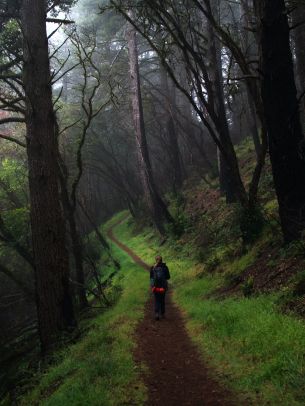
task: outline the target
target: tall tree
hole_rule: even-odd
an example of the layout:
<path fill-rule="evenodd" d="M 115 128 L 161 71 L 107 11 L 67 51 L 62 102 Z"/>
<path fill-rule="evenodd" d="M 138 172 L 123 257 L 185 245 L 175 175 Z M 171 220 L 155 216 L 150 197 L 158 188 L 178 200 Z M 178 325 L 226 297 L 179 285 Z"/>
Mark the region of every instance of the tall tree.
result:
<path fill-rule="evenodd" d="M 133 118 L 139 167 L 141 180 L 145 196 L 149 208 L 154 222 L 157 228 L 161 234 L 164 234 L 164 223 L 173 221 L 165 204 L 159 194 L 153 178 L 153 174 L 148 151 L 145 129 L 142 100 L 140 84 L 140 79 L 138 59 L 138 54 L 136 38 L 136 31 L 131 24 L 128 24 L 128 28 L 126 34 L 128 43 L 129 59 L 130 73 L 131 91 Z"/>
<path fill-rule="evenodd" d="M 58 337 L 59 333 L 74 322 L 73 308 L 69 290 L 69 261 L 66 246 L 63 213 L 60 203 L 59 186 L 58 147 L 55 126 L 56 122 L 53 107 L 48 48 L 48 40 L 46 30 L 46 2 L 42 0 L 23 0 L 21 10 L 21 23 L 23 35 L 23 56 L 24 60 L 23 71 L 23 81 L 26 100 L 26 114 L 27 146 L 31 211 L 31 219 L 33 250 L 35 259 L 36 297 L 40 339 L 43 352 L 50 349 Z"/>
<path fill-rule="evenodd" d="M 259 167 L 255 169 L 248 194 L 241 178 L 236 154 L 231 140 L 222 129 L 222 124 L 215 109 L 213 86 L 207 70 L 208 58 L 206 58 L 206 44 L 205 37 L 202 33 L 202 27 L 200 15 L 209 20 L 211 24 L 222 40 L 223 39 L 219 32 L 219 26 L 212 14 L 209 2 L 205 0 L 203 4 L 196 0 L 185 2 L 146 1 L 141 3 L 144 7 L 138 8 L 134 1 L 133 10 L 136 15 L 134 19 L 127 15 L 125 6 L 121 0 L 110 0 L 111 5 L 123 15 L 143 36 L 152 48 L 159 56 L 168 73 L 178 89 L 185 95 L 207 129 L 210 136 L 225 158 L 229 168 L 228 174 L 236 199 L 242 206 L 246 210 L 255 206 L 259 179 L 264 160 L 260 160 Z M 185 89 L 174 68 L 179 64 L 183 65 L 187 72 L 191 90 Z M 166 40 L 161 48 L 155 37 L 159 38 L 159 32 L 156 33 L 156 27 L 172 40 Z M 221 34 L 226 35 L 232 43 L 231 38 L 222 28 Z M 244 65 L 247 66 L 247 62 L 242 55 Z M 242 53 L 238 47 L 238 54 Z M 180 51 L 173 53 L 173 49 Z M 200 20 L 200 28 L 197 21 Z"/>
<path fill-rule="evenodd" d="M 261 39 L 263 79 L 262 91 L 269 141 L 269 148 L 272 166 L 274 182 L 279 204 L 279 211 L 283 233 L 286 242 L 300 238 L 305 226 L 305 159 L 303 147 L 304 143 L 300 121 L 296 88 L 293 67 L 292 55 L 290 47 L 289 29 L 286 6 L 284 0 L 255 0 L 256 11 L 261 22 Z"/>
<path fill-rule="evenodd" d="M 206 23 L 208 50 L 208 56 L 210 63 L 208 66 L 213 96 L 215 114 L 217 118 L 214 121 L 220 138 L 227 148 L 232 145 L 231 141 L 229 127 L 226 114 L 224 90 L 223 87 L 223 80 L 221 54 L 221 45 L 209 20 L 207 20 Z M 220 189 L 225 195 L 228 203 L 236 201 L 236 192 L 234 188 L 234 180 L 231 173 L 230 165 L 223 153 L 218 148 L 218 157 L 219 177 Z M 209 7 L 209 12 L 212 13 L 217 20 L 219 19 L 219 7 L 218 5 L 207 2 L 207 6 Z"/>
<path fill-rule="evenodd" d="M 161 64 L 160 69 L 161 89 L 163 96 L 164 101 L 165 123 L 165 130 L 167 134 L 167 140 L 169 148 L 170 153 L 169 154 L 170 161 L 173 173 L 173 190 L 175 193 L 181 188 L 182 182 L 182 166 L 179 147 L 178 139 L 178 135 L 176 127 L 176 112 L 177 108 L 176 106 L 175 87 L 170 85 L 167 72 Z"/>
<path fill-rule="evenodd" d="M 305 46 L 304 48 L 305 40 L 305 26 L 304 28 L 305 20 L 305 6 L 304 2 L 298 1 L 294 9 L 291 14 L 292 20 L 292 24 L 294 28 L 293 32 L 293 36 L 295 47 L 296 62 L 297 78 L 298 89 L 300 94 L 304 93 L 305 87 Z M 305 128 L 305 100 L 303 96 L 300 104 L 301 110 L 301 118 L 303 126 L 303 131 Z"/>
<path fill-rule="evenodd" d="M 235 22 L 234 32 L 236 31 L 235 37 L 239 38 L 240 46 L 247 60 L 253 63 L 258 59 L 258 50 L 257 37 L 253 29 L 253 13 L 252 0 L 242 0 L 238 6 L 240 10 L 240 20 Z M 249 132 L 253 140 L 258 160 L 259 160 L 262 152 L 262 147 L 259 132 L 259 128 L 260 124 L 256 109 L 255 103 L 251 94 L 249 86 L 242 81 L 240 86 L 244 93 L 245 113 L 245 117 L 248 125 L 247 126 Z M 238 77 L 242 74 L 240 67 L 239 69 Z"/>

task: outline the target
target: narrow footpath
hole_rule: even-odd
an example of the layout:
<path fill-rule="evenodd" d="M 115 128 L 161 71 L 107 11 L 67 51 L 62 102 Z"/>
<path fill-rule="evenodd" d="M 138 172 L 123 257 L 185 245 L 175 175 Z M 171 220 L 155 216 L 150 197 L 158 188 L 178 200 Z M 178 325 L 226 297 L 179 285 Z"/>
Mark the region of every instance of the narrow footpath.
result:
<path fill-rule="evenodd" d="M 184 321 L 180 311 L 174 304 L 170 294 L 167 294 L 166 319 L 156 322 L 153 317 L 153 296 L 150 297 L 145 307 L 144 319 L 139 325 L 136 332 L 137 340 L 137 347 L 134 355 L 136 362 L 145 364 L 148 368 L 148 372 L 144 378 L 144 382 L 147 386 L 149 395 L 147 406 L 210 406 L 214 405 L 233 406 L 239 404 L 232 401 L 232 394 L 213 379 L 211 370 L 202 363 L 198 352 L 188 336 L 185 327 Z M 138 264 L 146 270 L 150 269 L 147 264 L 114 236 L 113 230 L 115 226 L 106 233 L 110 239 L 123 250 Z"/>

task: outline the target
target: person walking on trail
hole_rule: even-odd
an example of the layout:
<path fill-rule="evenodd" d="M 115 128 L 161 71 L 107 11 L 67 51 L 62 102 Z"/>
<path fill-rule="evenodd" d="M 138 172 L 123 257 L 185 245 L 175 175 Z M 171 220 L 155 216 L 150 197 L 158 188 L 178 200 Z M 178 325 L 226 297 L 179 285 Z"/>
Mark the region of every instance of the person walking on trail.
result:
<path fill-rule="evenodd" d="M 160 317 L 165 318 L 165 295 L 168 288 L 168 282 L 167 282 L 170 278 L 170 274 L 167 265 L 163 262 L 162 258 L 159 254 L 155 259 L 156 261 L 155 265 L 151 268 L 150 273 L 150 282 L 152 290 L 155 300 L 155 320 L 159 320 Z"/>

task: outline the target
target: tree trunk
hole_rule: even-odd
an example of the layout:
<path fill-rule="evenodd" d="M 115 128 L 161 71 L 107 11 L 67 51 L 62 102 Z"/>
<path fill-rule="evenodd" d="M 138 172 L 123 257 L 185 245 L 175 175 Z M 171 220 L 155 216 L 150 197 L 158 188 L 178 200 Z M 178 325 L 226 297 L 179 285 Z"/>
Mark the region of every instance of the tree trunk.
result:
<path fill-rule="evenodd" d="M 292 56 L 290 47 L 289 28 L 284 0 L 257 0 L 256 5 L 259 11 L 262 23 L 261 32 L 262 61 L 263 75 L 262 93 L 269 139 L 269 146 L 274 182 L 279 204 L 279 211 L 284 238 L 287 242 L 300 238 L 305 226 L 305 160 L 301 148 L 304 142 L 301 127 L 298 108 L 297 95 L 294 76 Z"/>
<path fill-rule="evenodd" d="M 68 191 L 67 178 L 68 180 L 68 171 L 65 163 L 59 155 L 58 160 L 60 164 L 60 174 L 61 196 L 66 217 L 68 221 L 69 225 L 70 235 L 75 268 L 76 281 L 77 285 L 75 290 L 77 294 L 78 304 L 81 310 L 82 309 L 88 306 L 88 302 L 86 294 L 85 281 L 83 262 L 83 248 L 81 239 L 79 231 L 76 224 L 75 215 L 75 209 L 71 203 L 70 197 Z"/>
<path fill-rule="evenodd" d="M 251 95 L 249 91 L 248 87 L 246 88 L 247 94 L 247 106 L 248 104 L 247 113 L 247 118 L 249 125 L 249 130 L 254 144 L 257 157 L 259 159 L 260 156 L 262 152 L 262 147 L 259 135 L 258 124 L 258 118 L 256 114 L 255 106 Z"/>
<path fill-rule="evenodd" d="M 305 90 L 305 4 L 300 2 L 298 6 L 292 13 L 292 25 L 296 27 L 293 31 L 293 37 L 295 45 L 296 64 L 296 68 L 298 81 L 298 86 L 299 94 L 302 94 Z M 304 132 L 305 128 L 305 98 L 303 97 L 300 103 L 301 111 L 301 118 Z"/>
<path fill-rule="evenodd" d="M 181 188 L 182 182 L 182 173 L 180 152 L 179 148 L 178 139 L 178 135 L 176 130 L 175 119 L 176 111 L 177 109 L 175 101 L 175 95 L 174 88 L 169 86 L 167 72 L 161 64 L 160 68 L 161 80 L 161 92 L 163 93 L 165 116 L 166 114 L 166 122 L 165 126 L 167 134 L 167 140 L 169 145 L 170 155 L 170 160 L 173 173 L 173 190 L 175 193 Z"/>
<path fill-rule="evenodd" d="M 52 101 L 52 94 L 46 28 L 46 2 L 42 0 L 24 0 L 22 4 L 21 16 L 22 30 L 24 37 L 23 49 L 24 53 L 23 80 L 26 99 L 26 110 L 27 147 L 29 174 L 31 227 L 35 265 L 36 296 L 39 331 L 42 351 L 45 352 L 51 349 L 61 331 L 75 323 L 72 302 L 69 289 L 69 261 L 65 238 L 65 225 L 60 200 L 58 164 L 57 160 L 58 150 L 55 128 L 55 118 Z"/>
<path fill-rule="evenodd" d="M 234 150 L 230 136 L 229 128 L 225 108 L 222 71 L 221 52 L 220 44 L 215 35 L 214 29 L 209 21 L 206 22 L 210 64 L 210 70 L 209 74 L 213 90 L 214 107 L 216 119 L 213 121 L 219 135 L 220 140 L 228 154 L 226 158 L 219 150 L 218 153 L 218 160 L 219 176 L 220 190 L 225 194 L 227 202 L 231 203 L 236 201 L 238 195 L 236 187 L 239 182 L 234 178 L 235 174 L 230 165 L 228 157 L 234 155 Z M 214 15 L 219 13 L 218 7 L 213 4 L 211 6 Z"/>
<path fill-rule="evenodd" d="M 136 145 L 139 164 L 140 175 L 145 197 L 152 216 L 152 218 L 158 230 L 162 234 L 164 234 L 164 223 L 173 221 L 165 204 L 159 195 L 155 184 L 153 178 L 152 170 L 148 152 L 147 142 L 145 132 L 144 118 L 141 94 L 139 69 L 138 60 L 138 54 L 136 40 L 136 32 L 132 25 L 128 23 L 128 29 L 126 34 L 128 43 L 129 59 L 130 72 L 131 92 L 133 115 L 133 119 L 135 130 Z"/>
<path fill-rule="evenodd" d="M 241 22 L 245 28 L 242 31 L 241 43 L 243 44 L 243 49 L 244 53 L 248 59 L 253 60 L 257 59 L 257 37 L 251 32 L 252 26 L 250 19 L 252 15 L 249 4 L 248 0 L 241 0 L 240 4 L 242 17 Z M 259 119 L 257 115 L 254 101 L 249 88 L 246 83 L 246 92 L 247 102 L 246 115 L 250 133 L 254 143 L 256 154 L 259 161 L 262 152 L 262 147 L 260 138 L 259 133 Z"/>

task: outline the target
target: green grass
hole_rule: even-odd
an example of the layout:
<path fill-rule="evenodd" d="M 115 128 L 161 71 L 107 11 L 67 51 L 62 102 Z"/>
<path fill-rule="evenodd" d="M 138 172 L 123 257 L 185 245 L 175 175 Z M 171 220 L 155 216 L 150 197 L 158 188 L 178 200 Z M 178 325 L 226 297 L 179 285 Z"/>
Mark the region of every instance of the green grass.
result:
<path fill-rule="evenodd" d="M 151 230 L 147 229 L 136 235 L 131 219 L 116 227 L 115 233 L 119 239 L 129 246 L 145 261 L 152 263 L 155 255 L 160 253 L 169 266 L 172 277 L 171 284 L 174 288 L 174 299 L 186 315 L 189 334 L 198 347 L 202 356 L 213 368 L 217 376 L 236 393 L 242 405 L 246 400 L 261 405 L 305 405 L 305 323 L 293 316 L 281 314 L 278 306 L 279 294 L 261 295 L 249 298 L 239 297 L 231 297 L 218 300 L 210 294 L 225 283 L 225 274 L 220 273 L 208 274 L 203 265 L 196 262 L 190 253 L 191 247 L 178 245 L 170 241 L 160 247 L 158 239 Z M 237 273 L 254 261 L 259 245 L 237 260 L 223 264 L 226 272 Z"/>
<path fill-rule="evenodd" d="M 87 326 L 88 332 L 79 342 L 56 354 L 57 361 L 43 374 L 37 376 L 37 384 L 33 390 L 20 400 L 20 405 L 67 406 L 106 406 L 130 404 L 137 405 L 143 405 L 146 398 L 146 389 L 141 380 L 142 367 L 137 367 L 133 359 L 133 351 L 135 347 L 135 339 L 134 334 L 137 323 L 142 319 L 144 311 L 144 304 L 147 298 L 147 275 L 140 267 L 133 263 L 125 253 L 113 246 L 112 251 L 119 260 L 122 268 L 115 276 L 112 282 L 112 289 L 116 289 L 122 292 L 115 305 L 108 310 L 102 311 L 94 318 L 89 321 Z"/>
<path fill-rule="evenodd" d="M 236 393 L 236 404 L 250 402 L 261 405 L 305 405 L 305 323 L 291 316 L 281 314 L 278 307 L 279 294 L 270 294 L 247 298 L 233 297 L 217 300 L 212 293 L 224 284 L 228 273 L 238 274 L 255 260 L 259 243 L 239 259 L 226 259 L 225 263 L 220 262 L 217 269 L 223 269 L 224 273 L 218 272 L 208 273 L 204 265 L 193 258 L 191 245 L 168 241 L 160 247 L 160 241 L 149 227 L 140 233 L 136 232 L 131 218 L 114 228 L 116 236 L 133 250 L 146 262 L 152 264 L 156 254 L 161 254 L 169 265 L 172 277 L 170 286 L 174 288 L 174 299 L 186 316 L 186 323 L 189 334 L 196 345 L 202 357 L 211 367 L 216 377 Z M 20 405 L 32 405 L 55 406 L 68 405 L 111 406 L 128 404 L 144 405 L 148 393 L 140 377 L 146 366 L 136 367 L 132 356 L 135 345 L 135 327 L 143 316 L 144 304 L 147 298 L 147 275 L 142 269 L 132 262 L 126 254 L 113 245 L 112 252 L 120 260 L 122 267 L 112 280 L 112 290 L 120 292 L 115 305 L 87 322 L 88 333 L 76 344 L 56 354 L 57 361 L 45 372 L 37 376 L 35 388 L 20 400 Z M 114 224 L 126 216 L 126 212 L 117 215 L 107 225 Z"/>

